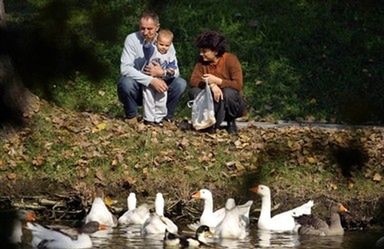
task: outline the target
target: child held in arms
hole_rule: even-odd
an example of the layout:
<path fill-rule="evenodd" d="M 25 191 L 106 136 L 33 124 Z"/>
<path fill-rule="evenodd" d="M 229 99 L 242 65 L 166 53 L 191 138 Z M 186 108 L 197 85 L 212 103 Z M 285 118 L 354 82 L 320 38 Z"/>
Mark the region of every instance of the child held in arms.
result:
<path fill-rule="evenodd" d="M 173 33 L 167 29 L 161 29 L 158 33 L 156 41 L 153 47 L 152 43 L 143 44 L 143 50 L 146 61 L 146 65 L 151 64 L 159 64 L 163 68 L 164 72 L 162 79 L 169 85 L 173 78 L 179 74 L 178 69 L 176 56 L 174 52 L 170 52 L 169 48 L 172 44 L 173 40 Z M 167 92 L 158 92 L 149 86 L 143 88 L 143 93 L 144 123 L 148 125 L 157 125 L 161 127 L 163 126 L 163 119 L 167 114 L 167 109 L 166 105 L 167 101 Z M 145 65 L 143 69 L 145 71 Z"/>

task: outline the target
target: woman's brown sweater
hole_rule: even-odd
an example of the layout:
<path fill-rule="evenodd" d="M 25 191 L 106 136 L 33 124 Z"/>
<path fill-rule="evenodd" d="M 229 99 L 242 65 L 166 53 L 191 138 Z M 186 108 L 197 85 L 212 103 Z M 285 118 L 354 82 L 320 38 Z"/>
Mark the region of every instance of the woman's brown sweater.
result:
<path fill-rule="evenodd" d="M 207 73 L 214 75 L 222 79 L 222 84 L 218 87 L 223 88 L 230 87 L 242 92 L 243 86 L 243 77 L 241 65 L 236 55 L 228 52 L 225 52 L 219 59 L 216 64 L 204 62 L 200 60 L 195 66 L 191 76 L 190 85 L 193 87 L 203 87 L 205 83 L 202 79 L 202 76 Z"/>

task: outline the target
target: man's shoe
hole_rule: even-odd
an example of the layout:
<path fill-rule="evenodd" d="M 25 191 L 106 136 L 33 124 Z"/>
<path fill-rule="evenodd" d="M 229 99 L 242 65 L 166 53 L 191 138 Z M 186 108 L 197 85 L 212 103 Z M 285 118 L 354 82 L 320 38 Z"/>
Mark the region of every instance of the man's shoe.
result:
<path fill-rule="evenodd" d="M 144 125 L 146 125 L 150 126 L 155 125 L 155 122 L 150 121 L 146 120 L 143 121 Z"/>
<path fill-rule="evenodd" d="M 173 119 L 167 118 L 163 118 L 164 127 L 171 130 L 177 130 L 177 122 Z"/>
<path fill-rule="evenodd" d="M 166 117 L 162 119 L 164 120 L 162 121 L 170 123 L 174 123 L 174 120 L 175 119 Z"/>
<path fill-rule="evenodd" d="M 135 126 L 140 122 L 138 117 L 137 116 L 133 116 L 133 117 L 126 118 L 124 121 L 129 125 L 131 126 Z"/>
<path fill-rule="evenodd" d="M 228 133 L 233 134 L 234 134 L 238 132 L 238 130 L 235 120 L 230 120 L 232 121 L 227 121 L 227 125 L 226 129 Z"/>
<path fill-rule="evenodd" d="M 160 122 L 154 122 L 154 126 L 155 125 L 162 128 L 163 126 L 164 128 L 164 124 L 163 121 L 158 121 Z"/>
<path fill-rule="evenodd" d="M 157 122 L 153 121 L 150 121 L 144 120 L 144 122 L 143 122 L 145 125 L 159 127 L 164 127 L 164 125 L 162 121 Z"/>

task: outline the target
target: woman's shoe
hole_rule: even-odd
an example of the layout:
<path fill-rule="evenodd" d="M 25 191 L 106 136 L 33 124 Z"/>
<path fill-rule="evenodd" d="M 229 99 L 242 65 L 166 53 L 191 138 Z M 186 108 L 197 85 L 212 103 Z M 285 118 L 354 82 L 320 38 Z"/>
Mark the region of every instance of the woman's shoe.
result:
<path fill-rule="evenodd" d="M 216 132 L 216 128 L 215 125 L 213 125 L 209 127 L 201 130 L 200 131 L 205 133 L 214 134 Z"/>
<path fill-rule="evenodd" d="M 238 130 L 235 120 L 229 120 L 231 121 L 227 121 L 227 125 L 226 129 L 228 133 L 233 134 L 237 133 L 238 131 Z"/>

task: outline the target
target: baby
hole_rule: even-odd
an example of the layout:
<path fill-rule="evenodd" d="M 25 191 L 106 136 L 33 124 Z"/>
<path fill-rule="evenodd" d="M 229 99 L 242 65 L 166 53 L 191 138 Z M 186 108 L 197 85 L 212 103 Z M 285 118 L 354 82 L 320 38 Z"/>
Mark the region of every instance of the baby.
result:
<path fill-rule="evenodd" d="M 165 29 L 161 29 L 158 33 L 157 39 L 155 43 L 155 47 L 151 44 L 144 44 L 143 48 L 144 54 L 146 61 L 146 65 L 151 63 L 155 64 L 159 64 L 164 70 L 164 74 L 162 78 L 165 82 L 170 83 L 175 75 L 176 70 L 178 70 L 176 55 L 168 50 L 172 44 L 173 40 L 173 33 L 169 30 Z M 167 114 L 166 101 L 167 103 L 167 92 L 161 93 L 148 86 L 143 88 L 143 93 L 144 123 L 147 124 L 153 124 L 163 126 L 162 120 Z"/>

